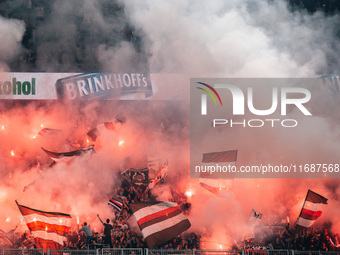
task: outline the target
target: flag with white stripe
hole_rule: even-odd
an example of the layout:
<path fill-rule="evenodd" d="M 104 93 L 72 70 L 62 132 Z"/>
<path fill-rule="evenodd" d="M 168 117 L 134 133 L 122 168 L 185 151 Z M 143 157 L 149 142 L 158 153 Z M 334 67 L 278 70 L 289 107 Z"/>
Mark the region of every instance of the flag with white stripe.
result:
<path fill-rule="evenodd" d="M 312 226 L 316 219 L 320 217 L 322 213 L 324 205 L 327 204 L 328 199 L 310 190 L 308 190 L 306 198 L 301 211 L 299 217 L 296 224 L 302 227 L 310 227 Z"/>
<path fill-rule="evenodd" d="M 230 192 L 233 188 L 234 179 L 234 174 L 229 173 L 228 178 L 223 177 L 224 178 L 212 178 L 215 177 L 220 177 L 222 176 L 212 176 L 211 173 L 205 172 L 201 172 L 199 181 L 202 187 L 218 196 L 225 198 L 230 198 Z M 238 150 L 232 150 L 228 151 L 224 151 L 205 153 L 203 155 L 202 163 L 206 166 L 210 166 L 210 163 L 222 163 L 221 166 L 231 167 L 235 167 L 236 165 Z"/>
<path fill-rule="evenodd" d="M 34 237 L 36 247 L 39 248 L 55 250 L 62 249 L 66 236 L 69 231 L 71 224 L 71 215 L 57 212 L 47 212 L 34 209 L 18 204 L 16 200 L 16 202 L 18 207 L 27 225 L 31 232 Z"/>
<path fill-rule="evenodd" d="M 149 189 L 153 189 L 156 184 L 161 181 L 164 180 L 167 175 L 168 171 L 167 164 L 166 162 L 158 171 L 155 178 L 150 182 L 152 183 L 149 183 L 148 187 Z"/>
<path fill-rule="evenodd" d="M 94 145 L 91 145 L 85 148 L 80 148 L 82 149 L 66 152 L 54 152 L 47 150 L 42 147 L 41 147 L 45 152 L 53 161 L 57 163 L 62 162 L 68 163 L 72 162 L 75 158 L 80 156 L 83 157 L 86 155 L 90 155 L 96 152 L 94 150 Z"/>
<path fill-rule="evenodd" d="M 157 202 L 155 203 L 140 203 L 130 204 L 131 209 L 136 220 L 141 230 L 144 237 L 149 248 L 153 248 L 158 246 L 168 241 L 190 228 L 191 225 L 189 221 L 184 215 L 177 204 L 172 202 Z"/>
<path fill-rule="evenodd" d="M 120 212 L 123 206 L 123 202 L 119 200 L 112 197 L 109 201 L 108 204 L 109 205 L 110 205 L 116 210 Z"/>
<path fill-rule="evenodd" d="M 96 141 L 97 137 L 106 132 L 107 131 L 113 131 L 115 130 L 115 126 L 113 122 L 106 122 L 101 124 L 100 124 L 93 128 L 89 131 L 88 131 L 87 135 L 92 141 Z"/>

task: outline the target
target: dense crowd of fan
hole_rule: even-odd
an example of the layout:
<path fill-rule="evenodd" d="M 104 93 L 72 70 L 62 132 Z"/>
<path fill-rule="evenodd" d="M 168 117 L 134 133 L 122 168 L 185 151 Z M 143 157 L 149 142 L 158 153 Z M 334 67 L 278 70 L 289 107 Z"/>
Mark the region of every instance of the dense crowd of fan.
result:
<path fill-rule="evenodd" d="M 0 15 L 6 18 L 13 18 L 25 21 L 26 30 L 22 40 L 23 51 L 16 59 L 9 64 L 11 71 L 26 72 L 33 71 L 46 72 L 41 63 L 48 61 L 49 55 L 39 55 L 39 47 L 51 38 L 37 36 L 37 31 L 51 15 L 53 1 L 33 0 L 22 0 L 20 7 L 11 0 L 0 1 Z M 281 249 L 304 250 L 339 251 L 340 247 L 337 235 L 330 233 L 326 230 L 318 231 L 311 230 L 299 232 L 295 229 L 286 226 L 277 228 L 272 227 L 256 232 L 253 238 L 235 242 L 232 248 L 236 250 L 247 249 Z M 112 227 L 110 244 L 104 243 L 104 236 L 103 232 L 93 234 L 93 238 L 90 244 L 90 248 L 112 247 L 117 248 L 145 248 L 146 244 L 138 228 L 129 221 L 131 214 L 128 203 L 155 201 L 150 191 L 145 191 L 141 188 L 137 188 L 132 185 L 124 185 L 115 191 L 118 197 L 122 198 L 124 205 L 121 211 L 117 211 L 110 221 Z M 95 29 L 82 18 L 76 14 L 76 27 L 77 35 L 71 56 L 66 52 L 55 58 L 53 64 L 54 72 L 65 71 L 71 71 L 92 72 L 97 71 L 98 66 L 94 56 L 89 56 L 86 48 L 103 43 L 109 45 L 115 45 L 114 41 L 108 38 L 98 43 L 95 38 Z M 292 11 L 306 10 L 310 13 L 321 11 L 328 15 L 339 15 L 340 1 L 334 0 L 288 0 Z M 200 236 L 196 233 L 188 233 L 177 237 L 164 244 L 163 248 L 172 249 L 200 249 Z M 86 235 L 74 226 L 67 236 L 64 248 L 73 249 L 86 249 Z M 34 248 L 34 242 L 32 237 L 28 232 L 20 234 L 13 230 L 5 235 L 14 243 L 10 248 Z M 140 37 L 126 21 L 120 29 L 121 40 L 132 42 L 138 53 L 140 50 Z M 102 16 L 115 18 L 123 11 L 121 6 L 114 1 L 102 6 Z M 173 191 L 173 197 L 170 201 L 177 202 L 185 213 L 189 213 L 190 206 L 185 195 L 179 192 Z M 136 56 L 136 61 L 141 61 L 140 56 Z M 66 62 L 73 65 L 64 66 Z"/>
<path fill-rule="evenodd" d="M 147 248 L 145 241 L 132 215 L 129 204 L 131 203 L 156 201 L 156 198 L 152 195 L 151 191 L 141 187 L 136 187 L 127 182 L 123 182 L 122 187 L 116 188 L 113 193 L 123 202 L 123 206 L 120 211 L 116 210 L 112 218 L 107 222 L 106 222 L 100 232 L 95 232 L 90 227 L 91 223 L 89 221 L 89 226 L 92 232 L 92 239 L 90 242 L 88 248 L 86 242 L 87 236 L 85 232 L 78 230 L 81 230 L 80 226 L 72 226 L 64 243 L 64 249 L 79 249 L 116 248 Z M 199 249 L 199 236 L 194 233 L 188 233 L 178 236 L 163 245 L 163 248 L 174 249 Z M 13 245 L 4 245 L 4 247 L 11 248 L 20 248 L 24 249 L 29 248 L 35 248 L 33 235 L 32 237 L 29 232 L 24 233 L 20 235 L 13 230 L 5 235 L 12 241 Z M 177 203 L 185 214 L 188 214 L 190 209 L 190 203 L 188 203 L 187 198 L 182 192 L 172 191 L 172 197 L 170 200 Z M 110 236 L 110 242 L 105 242 L 105 224 L 111 225 Z M 98 218 L 101 220 L 98 214 Z"/>
<path fill-rule="evenodd" d="M 308 251 L 340 251 L 340 245 L 338 239 L 338 235 L 328 232 L 327 228 L 320 230 L 314 230 L 314 228 L 306 229 L 300 229 L 297 227 L 289 228 L 289 224 L 285 226 L 263 226 L 259 227 L 258 231 L 255 230 L 255 235 L 251 238 L 247 238 L 241 243 L 235 243 L 232 249 L 238 250 L 241 248 L 252 250 L 285 250 Z"/>
<path fill-rule="evenodd" d="M 152 202 L 156 200 L 151 191 L 147 189 L 135 186 L 123 180 L 122 186 L 115 189 L 114 192 L 119 199 L 123 202 L 123 208 L 119 211 L 114 209 L 114 215 L 104 223 L 98 215 L 99 220 L 105 225 L 97 232 L 92 232 L 92 238 L 88 247 L 86 242 L 87 236 L 81 229 L 79 225 L 72 227 L 68 234 L 64 245 L 64 249 L 77 249 L 118 248 L 147 248 L 146 243 L 132 215 L 129 204 L 140 202 Z M 290 227 L 289 224 L 273 225 L 264 225 L 260 224 L 254 228 L 252 236 L 248 238 L 243 238 L 237 241 L 228 249 L 239 251 L 243 249 L 248 250 L 286 250 L 309 251 L 340 251 L 340 246 L 337 234 L 328 232 L 326 228 L 317 231 L 313 228 L 305 229 L 300 229 L 295 227 Z M 204 241 L 201 240 L 199 233 L 191 233 L 189 232 L 176 237 L 164 244 L 160 248 L 177 250 L 186 249 L 205 249 Z M 5 235 L 14 243 L 6 248 L 35 248 L 34 243 L 34 239 L 28 231 L 22 234 L 15 233 L 15 229 Z M 191 206 L 186 195 L 173 189 L 170 201 L 175 202 L 179 205 L 184 214 L 189 214 Z M 105 230 L 107 224 L 110 225 L 109 232 L 109 242 L 107 242 Z"/>

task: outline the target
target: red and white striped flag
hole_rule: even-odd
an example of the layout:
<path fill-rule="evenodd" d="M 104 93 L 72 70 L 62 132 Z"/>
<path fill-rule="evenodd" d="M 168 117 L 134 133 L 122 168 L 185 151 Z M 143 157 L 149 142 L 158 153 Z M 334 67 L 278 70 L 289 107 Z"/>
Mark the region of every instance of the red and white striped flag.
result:
<path fill-rule="evenodd" d="M 315 220 L 321 216 L 324 204 L 327 204 L 328 199 L 310 190 L 309 189 L 303 206 L 296 224 L 302 227 L 311 227 L 315 221 Z"/>
<path fill-rule="evenodd" d="M 191 225 L 189 221 L 184 215 L 177 204 L 172 202 L 158 202 L 156 203 L 142 203 L 130 204 L 131 209 L 136 220 L 141 230 L 144 237 L 149 248 L 153 248 L 158 246 L 168 241 L 190 228 Z"/>
<path fill-rule="evenodd" d="M 36 247 L 45 249 L 58 250 L 63 248 L 64 240 L 66 240 L 66 236 L 69 231 L 71 224 L 71 215 L 57 212 L 46 212 L 34 209 L 21 205 L 16 202 L 21 213 L 27 225 L 31 232 L 34 237 Z"/>
<path fill-rule="evenodd" d="M 199 181 L 202 187 L 218 196 L 226 198 L 230 198 L 230 192 L 233 188 L 234 179 L 234 174 L 228 174 L 228 178 L 222 177 L 224 178 L 213 178 L 210 172 L 201 172 Z M 238 150 L 229 150 L 231 151 L 212 152 L 208 153 L 204 153 L 203 156 L 202 163 L 222 163 L 221 166 L 234 166 L 236 165 Z M 220 175 L 214 177 L 221 177 Z"/>

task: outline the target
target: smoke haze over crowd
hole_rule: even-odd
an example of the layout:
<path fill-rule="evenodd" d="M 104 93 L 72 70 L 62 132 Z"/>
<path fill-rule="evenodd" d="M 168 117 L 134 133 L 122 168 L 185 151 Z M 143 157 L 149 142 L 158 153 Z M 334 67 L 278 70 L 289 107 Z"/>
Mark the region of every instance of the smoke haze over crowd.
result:
<path fill-rule="evenodd" d="M 152 74 L 177 75 L 184 76 L 173 83 L 162 81 L 162 77 L 154 76 L 156 92 L 166 97 L 168 90 L 177 97 L 163 100 L 127 101 L 95 101 L 62 103 L 55 101 L 2 102 L 0 110 L 0 205 L 0 228 L 8 231 L 19 224 L 21 232 L 27 230 L 14 201 L 43 210 L 70 213 L 75 223 L 87 221 L 98 230 L 102 226 L 95 216 L 100 212 L 103 218 L 113 217 L 113 212 L 106 202 L 121 184 L 120 173 L 129 168 L 145 168 L 148 155 L 158 157 L 169 162 L 168 181 L 155 187 L 152 192 L 160 200 L 171 199 L 171 188 L 184 192 L 190 190 L 191 213 L 188 217 L 192 224 L 190 231 L 200 232 L 210 248 L 216 249 L 221 244 L 229 247 L 235 239 L 241 238 L 248 232 L 247 219 L 252 208 L 264 213 L 263 224 L 286 221 L 287 217 L 295 224 L 308 188 L 328 198 L 329 203 L 317 223 L 336 233 L 340 233 L 340 220 L 333 216 L 340 208 L 339 179 L 236 179 L 227 198 L 220 198 L 202 188 L 196 179 L 189 178 L 190 159 L 189 94 L 189 77 L 276 77 L 280 78 L 305 77 L 339 73 L 340 41 L 338 37 L 339 15 L 327 15 L 321 11 L 310 13 L 304 10 L 295 10 L 285 1 L 217 1 L 138 1 L 72 1 L 62 0 L 51 3 L 35 0 L 30 8 L 27 1 L 11 1 L 10 13 L 0 17 L 0 32 L 6 35 L 0 46 L 1 68 L 3 72 L 123 72 L 141 70 Z M 339 94 L 326 87 L 310 87 L 314 103 L 310 106 L 314 117 L 302 118 L 295 110 L 290 113 L 301 121 L 301 128 L 290 130 L 264 128 L 255 131 L 244 129 L 218 131 L 227 142 L 221 150 L 238 149 L 240 161 L 269 160 L 289 163 L 301 160 L 330 161 L 338 164 L 340 131 L 338 124 Z M 95 144 L 96 153 L 87 159 L 77 159 L 70 164 L 61 163 L 49 168 L 51 160 L 40 148 L 62 152 L 85 146 L 86 132 L 100 123 L 114 120 L 119 113 L 127 118 L 125 125 L 117 124 L 115 131 L 103 134 Z M 56 135 L 42 137 L 36 134 L 44 127 L 62 130 Z M 202 137 L 202 143 L 209 147 L 210 136 Z M 37 11 L 36 7 L 43 7 L 43 14 Z M 123 147 L 117 144 L 124 139 Z"/>

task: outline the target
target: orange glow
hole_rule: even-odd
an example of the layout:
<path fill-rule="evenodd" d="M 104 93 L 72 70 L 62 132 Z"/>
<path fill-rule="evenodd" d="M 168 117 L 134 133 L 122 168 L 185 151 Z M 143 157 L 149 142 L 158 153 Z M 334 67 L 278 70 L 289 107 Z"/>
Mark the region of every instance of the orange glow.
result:
<path fill-rule="evenodd" d="M 7 196 L 7 191 L 5 190 L 0 190 L 0 202 L 2 202 L 6 200 Z"/>
<path fill-rule="evenodd" d="M 189 191 L 185 191 L 187 192 L 185 193 L 187 197 L 190 197 L 188 198 L 192 197 L 192 191 L 191 190 L 187 190 Z"/>
<path fill-rule="evenodd" d="M 11 152 L 11 156 L 15 156 L 15 154 L 13 150 Z"/>
<path fill-rule="evenodd" d="M 5 128 L 4 124 L 3 126 L 2 124 L 1 129 L 4 130 Z"/>

